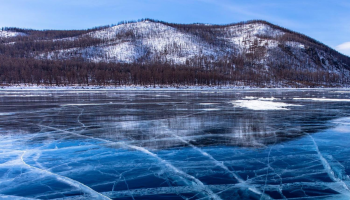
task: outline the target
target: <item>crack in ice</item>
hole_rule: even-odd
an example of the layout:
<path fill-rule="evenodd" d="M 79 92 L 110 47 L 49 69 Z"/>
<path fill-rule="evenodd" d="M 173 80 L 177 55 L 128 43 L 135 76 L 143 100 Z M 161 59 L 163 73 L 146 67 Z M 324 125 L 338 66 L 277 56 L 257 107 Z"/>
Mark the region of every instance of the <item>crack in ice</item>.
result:
<path fill-rule="evenodd" d="M 85 192 L 91 195 L 93 198 L 101 200 L 112 200 L 108 197 L 103 195 L 104 194 L 99 193 L 96 191 L 87 186 L 82 183 L 64 176 L 59 175 L 52 172 L 35 167 L 28 164 L 24 161 L 23 157 L 26 153 L 26 151 L 24 151 L 20 158 L 24 165 L 28 167 L 29 168 L 34 169 L 41 172 L 54 176 L 58 180 L 66 183 L 70 185 L 80 189 Z"/>
<path fill-rule="evenodd" d="M 218 199 L 216 200 L 222 199 L 214 193 L 206 186 L 199 180 L 192 176 L 180 170 L 172 165 L 168 162 L 162 159 L 157 155 L 142 147 L 131 145 L 121 142 L 116 142 L 108 140 L 80 134 L 60 129 L 53 127 L 41 125 L 40 126 L 53 129 L 58 131 L 62 131 L 66 133 L 72 134 L 78 136 L 97 140 L 109 144 L 114 144 L 123 146 L 136 150 L 140 151 L 151 156 L 155 158 L 161 163 L 165 165 L 165 166 L 173 171 L 179 175 L 191 180 L 204 191 L 205 191 L 208 196 L 212 199 Z"/>
<path fill-rule="evenodd" d="M 212 156 L 196 146 L 185 140 L 181 137 L 176 134 L 171 133 L 171 135 L 184 143 L 190 146 L 194 149 L 199 152 L 204 156 L 210 159 L 211 160 L 218 166 L 224 170 L 228 173 L 232 175 L 240 184 L 247 184 L 248 189 L 255 193 L 265 197 L 266 198 L 271 198 L 262 193 L 256 188 L 252 186 L 250 188 L 248 184 L 248 183 L 241 178 L 237 174 L 230 170 L 221 162 L 220 162 L 217 160 Z"/>
<path fill-rule="evenodd" d="M 309 134 L 308 135 L 312 141 L 315 147 L 315 149 L 322 164 L 326 172 L 331 179 L 332 180 L 335 182 L 340 183 L 344 188 L 346 192 L 346 194 L 343 194 L 349 196 L 350 199 L 350 190 L 346 183 L 342 180 L 336 177 L 334 172 L 331 167 L 328 161 L 325 159 L 320 151 L 318 146 L 316 142 L 313 137 Z"/>

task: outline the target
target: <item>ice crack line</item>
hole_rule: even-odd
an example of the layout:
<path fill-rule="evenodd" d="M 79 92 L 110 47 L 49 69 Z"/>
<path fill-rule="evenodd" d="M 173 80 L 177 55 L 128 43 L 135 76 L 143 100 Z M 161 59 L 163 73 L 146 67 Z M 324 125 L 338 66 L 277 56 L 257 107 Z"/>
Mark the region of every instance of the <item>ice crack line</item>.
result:
<path fill-rule="evenodd" d="M 165 160 L 162 159 L 155 154 L 142 147 L 140 147 L 132 145 L 128 145 L 129 147 L 143 152 L 157 159 L 161 163 L 165 165 L 165 166 L 173 171 L 178 174 L 186 178 L 191 180 L 197 184 L 202 190 L 204 190 L 211 199 L 218 199 L 216 200 L 222 199 L 217 195 L 200 181 L 196 178 L 182 171 L 175 167 L 171 164 Z"/>
<path fill-rule="evenodd" d="M 268 196 L 260 191 L 255 187 L 253 186 L 249 186 L 248 183 L 241 178 L 235 173 L 230 170 L 221 162 L 220 162 L 214 158 L 214 157 L 209 154 L 205 152 L 201 149 L 194 145 L 189 142 L 176 134 L 171 133 L 171 135 L 179 140 L 184 143 L 190 146 L 194 149 L 199 152 L 204 156 L 210 159 L 211 160 L 218 166 L 230 174 L 240 183 L 248 186 L 248 189 L 255 193 L 265 197 L 265 198 L 269 198 Z"/>
<path fill-rule="evenodd" d="M 77 118 L 78 123 L 82 125 L 83 128 L 86 128 L 85 124 L 80 121 L 80 117 L 83 115 L 84 109 L 81 109 L 81 111 Z"/>
<path fill-rule="evenodd" d="M 267 172 L 266 173 L 265 182 L 262 194 L 260 198 L 260 200 L 262 199 L 263 195 L 264 193 L 265 195 L 265 191 L 267 183 L 269 173 L 270 163 L 270 156 L 272 149 L 272 148 L 271 146 L 268 154 Z"/>
<path fill-rule="evenodd" d="M 314 145 L 319 158 L 324 168 L 328 175 L 334 182 L 338 182 L 339 183 L 344 187 L 346 191 L 346 195 L 349 196 L 350 196 L 350 190 L 349 188 L 344 181 L 336 177 L 335 174 L 327 160 L 325 159 L 320 151 L 318 146 L 316 142 L 313 137 L 309 134 L 308 135 L 312 141 Z"/>
<path fill-rule="evenodd" d="M 56 177 L 57 179 L 58 180 L 66 183 L 74 187 L 78 188 L 87 193 L 91 195 L 94 199 L 103 200 L 111 200 L 111 199 L 96 191 L 85 185 L 84 184 L 69 178 L 58 174 L 53 173 L 49 171 L 38 168 L 30 165 L 25 162 L 23 158 L 26 153 L 26 151 L 24 151 L 20 158 L 24 165 L 25 165 L 30 168 Z"/>
<path fill-rule="evenodd" d="M 192 176 L 180 170 L 168 162 L 164 160 L 157 155 L 142 147 L 131 145 L 126 144 L 122 142 L 116 142 L 104 139 L 92 137 L 93 136 L 88 136 L 64 130 L 58 129 L 58 128 L 41 125 L 40 126 L 71 134 L 78 136 L 92 139 L 104 142 L 104 143 L 111 144 L 119 145 L 132 149 L 140 151 L 157 159 L 160 163 L 164 164 L 167 168 L 173 171 L 177 174 L 185 178 L 189 179 L 202 189 L 210 198 L 216 200 L 220 200 L 221 198 L 212 191 L 199 180 Z"/>

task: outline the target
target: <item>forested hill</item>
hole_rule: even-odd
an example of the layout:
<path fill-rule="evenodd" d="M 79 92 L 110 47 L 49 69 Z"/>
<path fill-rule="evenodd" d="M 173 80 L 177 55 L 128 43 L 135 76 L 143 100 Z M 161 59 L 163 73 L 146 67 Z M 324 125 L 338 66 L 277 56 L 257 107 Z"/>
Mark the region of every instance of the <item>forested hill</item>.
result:
<path fill-rule="evenodd" d="M 123 22 L 116 25 L 98 27 L 86 30 L 35 30 L 15 28 L 3 28 L 0 32 L 0 85 L 6 85 L 10 84 L 79 85 L 226 85 L 231 85 L 263 87 L 330 87 L 347 86 L 350 82 L 350 58 L 311 38 L 265 21 L 257 20 L 224 25 L 192 24 L 177 24 L 147 19 L 137 21 Z"/>

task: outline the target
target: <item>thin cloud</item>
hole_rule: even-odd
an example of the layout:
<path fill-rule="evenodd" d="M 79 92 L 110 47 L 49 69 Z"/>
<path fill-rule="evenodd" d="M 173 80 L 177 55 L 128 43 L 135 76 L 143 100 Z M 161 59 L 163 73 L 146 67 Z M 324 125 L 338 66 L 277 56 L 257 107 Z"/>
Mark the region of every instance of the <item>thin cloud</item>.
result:
<path fill-rule="evenodd" d="M 341 53 L 345 55 L 350 56 L 350 42 L 346 42 L 341 44 L 337 46 L 336 45 L 336 50 L 337 50 Z"/>
<path fill-rule="evenodd" d="M 336 47 L 337 50 L 350 50 L 350 42 L 346 42 L 342 44 L 341 44 Z"/>
<path fill-rule="evenodd" d="M 274 3 L 259 3 L 252 5 L 253 4 L 243 3 L 238 3 L 227 1 L 202 0 L 196 0 L 198 1 L 212 4 L 220 7 L 224 10 L 229 11 L 226 13 L 231 14 L 229 13 L 233 14 L 233 16 L 237 17 L 237 14 L 242 17 L 238 20 L 250 20 L 257 19 L 266 20 L 272 23 L 286 27 L 291 28 L 303 28 L 303 24 L 290 19 L 286 19 L 273 13 L 269 12 L 265 12 L 262 10 L 278 10 L 281 5 L 282 4 Z M 229 23 L 234 22 L 233 20 Z"/>

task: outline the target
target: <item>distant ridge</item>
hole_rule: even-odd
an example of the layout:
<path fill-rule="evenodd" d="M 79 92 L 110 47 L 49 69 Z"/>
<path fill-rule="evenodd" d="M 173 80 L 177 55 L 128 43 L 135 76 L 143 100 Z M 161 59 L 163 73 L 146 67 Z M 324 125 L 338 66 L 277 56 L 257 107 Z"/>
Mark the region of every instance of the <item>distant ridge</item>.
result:
<path fill-rule="evenodd" d="M 114 25 L 97 27 L 85 30 L 38 30 L 14 28 L 3 28 L 0 34 L 1 43 L 0 48 L 0 67 L 4 74 L 8 74 L 14 68 L 20 70 L 40 71 L 37 80 L 33 78 L 24 78 L 24 72 L 20 75 L 14 76 L 17 72 L 12 72 L 11 75 L 3 75 L 0 80 L 2 84 L 28 83 L 45 84 L 59 84 L 136 85 L 173 85 L 250 85 L 260 87 L 271 87 L 284 86 L 298 87 L 313 86 L 336 87 L 349 85 L 350 58 L 342 54 L 322 43 L 305 35 L 262 20 L 254 20 L 222 25 L 197 23 L 193 24 L 177 24 L 147 18 L 135 21 L 124 21 Z M 23 61 L 27 63 L 26 67 L 20 66 Z M 169 75 L 170 71 L 174 72 L 173 78 Z M 44 65 L 50 69 L 38 67 Z M 72 67 L 59 68 L 63 65 Z M 98 80 L 97 71 L 101 74 Z M 99 69 L 103 64 L 104 70 Z M 110 76 L 111 71 L 116 74 Z"/>

